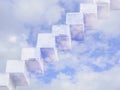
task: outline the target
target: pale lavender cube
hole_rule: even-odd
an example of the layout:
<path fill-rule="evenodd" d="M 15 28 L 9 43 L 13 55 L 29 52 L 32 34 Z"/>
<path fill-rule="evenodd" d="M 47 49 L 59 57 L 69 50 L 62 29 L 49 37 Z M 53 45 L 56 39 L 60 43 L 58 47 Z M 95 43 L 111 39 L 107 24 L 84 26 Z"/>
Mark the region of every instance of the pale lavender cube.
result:
<path fill-rule="evenodd" d="M 7 63 L 6 72 L 10 74 L 10 77 L 12 81 L 16 88 L 16 86 L 25 86 L 29 84 L 29 80 L 28 73 L 26 69 L 25 62 L 24 61 L 14 60 L 8 60 Z"/>

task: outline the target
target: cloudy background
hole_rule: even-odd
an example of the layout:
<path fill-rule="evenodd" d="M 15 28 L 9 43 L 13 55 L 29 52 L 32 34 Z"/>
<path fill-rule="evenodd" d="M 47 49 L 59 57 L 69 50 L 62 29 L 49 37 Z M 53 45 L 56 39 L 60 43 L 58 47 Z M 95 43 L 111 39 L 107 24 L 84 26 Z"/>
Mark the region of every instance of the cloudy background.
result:
<path fill-rule="evenodd" d="M 120 11 L 118 10 L 111 10 L 110 14 L 110 18 L 106 19 L 103 19 L 99 20 L 99 25 L 97 29 L 92 31 L 86 31 L 85 34 L 85 40 L 81 42 L 72 42 L 72 48 L 71 52 L 59 52 L 59 55 L 60 61 L 57 62 L 53 64 L 47 64 L 45 73 L 43 76 L 37 75 L 36 74 L 34 78 L 31 78 L 31 81 L 30 86 L 22 87 L 17 87 L 17 90 L 73 90 L 120 90 L 120 19 L 119 21 Z M 37 34 L 41 32 L 50 32 L 51 30 L 51 26 L 55 24 L 64 24 L 65 22 L 65 14 L 68 12 L 79 12 L 79 4 L 83 2 L 91 2 L 91 0 L 0 0 L 0 72 L 5 73 L 6 61 L 10 59 L 14 59 L 19 60 L 21 55 L 21 48 L 26 47 L 35 47 L 36 45 L 37 38 Z"/>

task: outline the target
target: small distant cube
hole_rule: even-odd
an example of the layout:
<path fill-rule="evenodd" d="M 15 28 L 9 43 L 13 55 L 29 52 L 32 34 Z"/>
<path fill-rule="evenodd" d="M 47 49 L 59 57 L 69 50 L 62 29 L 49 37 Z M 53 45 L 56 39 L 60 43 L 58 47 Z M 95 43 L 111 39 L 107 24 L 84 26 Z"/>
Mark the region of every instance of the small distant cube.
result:
<path fill-rule="evenodd" d="M 25 63 L 24 61 L 12 60 L 8 60 L 7 63 L 6 72 L 10 74 L 10 77 L 12 81 L 15 86 L 25 86 L 29 84 L 28 74 L 26 70 Z"/>
<path fill-rule="evenodd" d="M 110 0 L 110 3 L 111 9 L 116 10 L 120 10 L 120 0 Z"/>
<path fill-rule="evenodd" d="M 96 26 L 97 22 L 97 4 L 87 3 L 83 3 L 81 4 L 80 5 L 80 12 L 83 12 L 84 16 L 84 21 L 85 29 L 88 30 L 92 29 L 96 29 L 97 25 Z"/>
<path fill-rule="evenodd" d="M 12 82 L 10 77 L 9 74 L 0 74 L 0 90 L 15 90 L 15 87 Z"/>
<path fill-rule="evenodd" d="M 55 37 L 55 41 L 57 49 L 62 50 L 70 50 L 71 48 L 71 40 L 70 29 L 69 25 L 53 25 L 52 30 L 52 32 Z"/>

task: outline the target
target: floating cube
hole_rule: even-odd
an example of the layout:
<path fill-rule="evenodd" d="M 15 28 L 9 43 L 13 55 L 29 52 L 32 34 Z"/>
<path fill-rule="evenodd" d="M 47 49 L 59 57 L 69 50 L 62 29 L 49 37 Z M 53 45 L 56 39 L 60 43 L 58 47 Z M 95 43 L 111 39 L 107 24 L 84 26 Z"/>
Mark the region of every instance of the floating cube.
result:
<path fill-rule="evenodd" d="M 97 11 L 98 15 L 97 13 L 98 17 L 99 18 L 104 18 L 102 19 L 107 18 L 110 16 L 110 0 L 95 0 L 95 2 L 97 5 Z"/>
<path fill-rule="evenodd" d="M 44 68 L 43 65 L 44 67 L 43 62 L 40 57 L 40 53 L 39 48 L 22 48 L 22 52 L 21 57 L 22 60 L 25 60 L 26 67 L 28 71 L 32 74 L 36 73 L 39 74 L 44 72 Z"/>
<path fill-rule="evenodd" d="M 52 29 L 52 33 L 55 37 L 55 39 L 56 47 L 60 50 L 70 50 L 71 48 L 71 38 L 69 25 L 53 25 Z"/>
<path fill-rule="evenodd" d="M 37 49 L 38 47 L 40 51 L 40 55 L 41 57 L 44 61 L 51 62 L 58 61 L 57 49 L 55 43 L 55 39 L 54 35 L 51 34 L 53 33 L 39 33 L 38 36 L 37 45 Z"/>
<path fill-rule="evenodd" d="M 111 9 L 116 10 L 120 10 L 120 0 L 110 0 L 110 3 Z"/>
<path fill-rule="evenodd" d="M 85 29 L 87 30 L 96 29 L 97 25 L 97 5 L 96 4 L 88 3 L 83 3 L 81 4 L 80 5 L 80 12 L 83 12 L 84 16 L 84 21 Z"/>
<path fill-rule="evenodd" d="M 10 77 L 12 81 L 15 86 L 25 86 L 29 84 L 28 74 L 26 70 L 25 63 L 24 61 L 13 60 L 9 60 L 7 61 L 6 72 L 10 74 Z"/>
<path fill-rule="evenodd" d="M 10 77 L 9 74 L 0 74 L 0 90 L 15 90 L 15 86 L 14 86 Z"/>
<path fill-rule="evenodd" d="M 84 20 L 83 13 L 67 13 L 66 18 L 66 24 L 70 25 L 70 29 L 71 35 L 72 40 L 79 41 L 84 39 L 84 22 L 83 18 Z"/>

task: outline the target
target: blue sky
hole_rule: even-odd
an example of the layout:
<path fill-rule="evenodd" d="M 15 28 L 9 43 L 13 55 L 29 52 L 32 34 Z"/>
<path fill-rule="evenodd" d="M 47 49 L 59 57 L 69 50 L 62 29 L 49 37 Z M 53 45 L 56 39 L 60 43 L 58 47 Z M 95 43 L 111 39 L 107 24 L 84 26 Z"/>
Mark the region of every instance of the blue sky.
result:
<path fill-rule="evenodd" d="M 119 18 L 120 14 L 120 10 L 111 10 L 110 13 L 110 17 L 107 19 L 99 19 L 98 24 L 98 28 L 95 30 L 86 31 L 85 33 L 85 37 L 84 41 L 80 42 L 72 41 L 72 50 L 69 52 L 58 52 L 59 56 L 59 61 L 52 64 L 46 63 L 45 66 L 45 74 L 41 76 L 36 74 L 30 80 L 31 81 L 30 86 L 22 87 L 17 87 L 17 89 L 15 90 L 68 90 L 66 89 L 73 90 L 120 90 L 120 54 L 120 22 Z M 85 2 L 90 2 L 93 0 L 19 0 L 21 1 L 13 0 L 0 0 L 0 72 L 4 74 L 7 60 L 12 59 L 19 60 L 21 57 L 21 49 L 24 47 L 34 47 L 36 46 L 37 38 L 37 34 L 43 32 L 50 32 L 51 30 L 52 25 L 57 24 L 64 24 L 65 22 L 65 16 L 67 12 L 79 12 L 79 4 Z"/>

